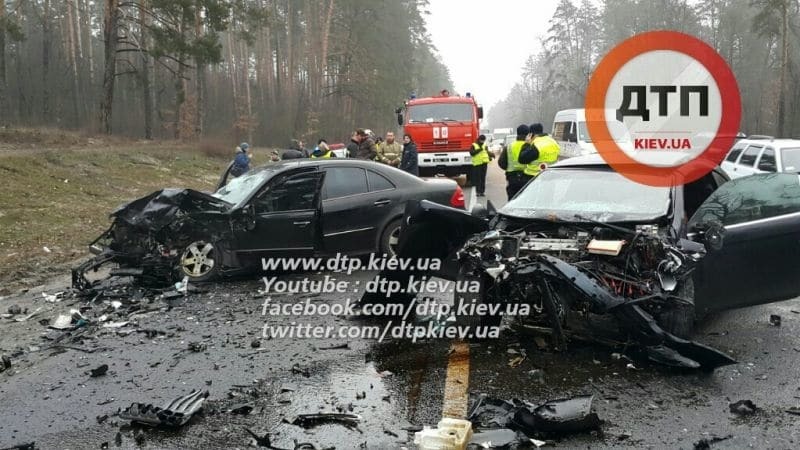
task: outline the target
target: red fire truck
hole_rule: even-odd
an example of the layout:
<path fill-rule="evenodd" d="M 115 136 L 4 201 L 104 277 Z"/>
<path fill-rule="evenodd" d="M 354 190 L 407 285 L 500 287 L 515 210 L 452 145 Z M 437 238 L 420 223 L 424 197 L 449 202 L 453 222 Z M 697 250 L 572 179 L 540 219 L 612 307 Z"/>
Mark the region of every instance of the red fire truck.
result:
<path fill-rule="evenodd" d="M 452 96 L 445 89 L 438 96 L 419 98 L 412 98 L 406 101 L 404 107 L 396 110 L 399 125 L 404 126 L 404 133 L 409 134 L 417 145 L 420 176 L 430 176 L 438 174 L 449 176 L 456 176 L 467 173 L 471 166 L 470 146 L 479 136 L 480 121 L 483 117 L 483 109 L 469 93 L 464 96 Z"/>

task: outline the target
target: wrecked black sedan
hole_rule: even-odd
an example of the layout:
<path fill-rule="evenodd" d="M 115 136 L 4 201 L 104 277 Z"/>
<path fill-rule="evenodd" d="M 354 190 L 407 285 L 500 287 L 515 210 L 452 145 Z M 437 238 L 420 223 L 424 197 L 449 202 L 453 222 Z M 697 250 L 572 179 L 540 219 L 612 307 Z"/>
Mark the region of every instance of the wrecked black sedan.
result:
<path fill-rule="evenodd" d="M 257 169 L 232 180 L 213 194 L 184 189 L 165 189 L 126 204 L 111 214 L 112 226 L 89 246 L 96 256 L 73 271 L 73 285 L 80 289 L 90 286 L 85 274 L 107 263 L 117 263 L 116 274 L 133 276 L 152 283 L 162 283 L 186 277 L 191 281 L 205 281 L 224 274 L 260 267 L 263 258 L 321 256 L 343 254 L 351 256 L 376 252 L 393 254 L 397 243 L 402 215 L 407 201 L 425 199 L 458 208 L 464 205 L 463 192 L 454 180 L 421 179 L 389 166 L 367 161 L 348 159 L 319 159 L 280 162 Z"/>
<path fill-rule="evenodd" d="M 557 347 L 562 347 L 573 322 L 597 315 L 611 315 L 624 333 L 639 343 L 651 360 L 673 366 L 711 368 L 734 362 L 726 354 L 688 340 L 695 318 L 711 311 L 788 299 L 800 295 L 800 178 L 790 174 L 763 174 L 731 181 L 718 169 L 689 184 L 672 187 L 653 187 L 632 182 L 610 168 L 598 155 L 568 159 L 552 166 L 534 179 L 497 213 L 490 207 L 469 213 L 425 202 L 410 204 L 400 238 L 399 257 L 436 257 L 448 262 L 439 273 L 388 272 L 383 275 L 401 282 L 411 276 L 435 275 L 454 280 L 479 280 L 480 293 L 456 292 L 455 304 L 466 302 L 485 304 L 529 303 L 532 313 L 527 319 L 548 329 Z M 457 321 L 472 327 L 500 322 L 501 316 L 461 314 Z M 393 301 L 409 302 L 415 293 L 395 294 Z M 378 301 L 368 294 L 364 300 Z"/>

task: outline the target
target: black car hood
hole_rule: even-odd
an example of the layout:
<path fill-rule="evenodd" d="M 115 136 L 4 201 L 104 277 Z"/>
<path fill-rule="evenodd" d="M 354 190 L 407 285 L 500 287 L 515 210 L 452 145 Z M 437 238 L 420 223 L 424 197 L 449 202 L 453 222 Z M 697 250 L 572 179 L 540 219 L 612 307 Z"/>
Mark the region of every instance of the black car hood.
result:
<path fill-rule="evenodd" d="M 230 210 L 232 205 L 208 194 L 190 189 L 162 189 L 146 196 L 130 202 L 120 207 L 111 213 L 111 217 L 124 222 L 130 226 L 147 230 L 156 231 L 173 221 L 177 217 L 187 214 L 198 212 L 224 212 Z"/>

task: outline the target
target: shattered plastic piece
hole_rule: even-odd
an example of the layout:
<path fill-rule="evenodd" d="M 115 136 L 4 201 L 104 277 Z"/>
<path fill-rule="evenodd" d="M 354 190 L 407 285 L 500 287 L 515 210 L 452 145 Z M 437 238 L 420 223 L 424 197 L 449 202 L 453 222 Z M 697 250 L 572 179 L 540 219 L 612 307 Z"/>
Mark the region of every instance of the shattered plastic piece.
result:
<path fill-rule="evenodd" d="M 124 411 L 120 411 L 119 416 L 120 418 L 143 424 L 155 426 L 160 425 L 174 427 L 180 427 L 187 423 L 195 413 L 201 409 L 204 401 L 209 395 L 208 391 L 193 390 L 190 394 L 175 399 L 160 408 L 150 404 L 134 403 Z"/>
<path fill-rule="evenodd" d="M 107 374 L 109 368 L 107 364 L 104 364 L 94 369 L 90 369 L 90 377 L 94 378 L 97 377 L 103 376 Z"/>
<path fill-rule="evenodd" d="M 550 401 L 535 408 L 533 412 L 525 408 L 518 409 L 512 420 L 517 425 L 527 434 L 531 434 L 537 431 L 545 432 L 566 433 L 580 432 L 598 429 L 601 422 L 596 413 L 592 411 L 593 396 L 582 396 L 569 399 Z"/>
<path fill-rule="evenodd" d="M 295 417 L 288 423 L 305 428 L 311 428 L 322 424 L 331 423 L 337 423 L 347 427 L 356 427 L 361 419 L 359 415 L 343 413 L 318 413 L 314 414 L 302 414 Z"/>
<path fill-rule="evenodd" d="M 299 364 L 295 364 L 291 369 L 292 374 L 300 374 L 307 378 L 310 377 L 310 372 L 308 368 L 301 368 Z"/>
<path fill-rule="evenodd" d="M 732 437 L 732 434 L 727 436 L 721 437 L 716 436 L 709 438 L 704 438 L 695 443 L 694 444 L 694 450 L 706 450 L 710 449 L 712 444 L 726 440 Z"/>
<path fill-rule="evenodd" d="M 547 444 L 547 442 L 531 438 L 530 441 L 532 444 L 538 448 L 539 448 Z"/>
<path fill-rule="evenodd" d="M 22 313 L 22 308 L 18 305 L 15 304 L 15 305 L 10 306 L 8 309 L 8 313 L 12 315 L 17 315 Z"/>
<path fill-rule="evenodd" d="M 490 448 L 507 446 L 518 441 L 518 436 L 516 432 L 510 429 L 502 428 L 503 429 L 485 430 L 475 433 L 469 443 L 477 445 L 483 448 Z"/>
<path fill-rule="evenodd" d="M 51 295 L 44 292 L 42 292 L 42 295 L 46 302 L 55 303 L 60 302 L 63 298 L 63 292 L 58 292 L 54 294 Z"/>
<path fill-rule="evenodd" d="M 102 328 L 120 328 L 125 326 L 129 324 L 131 322 L 124 321 L 126 322 L 113 322 L 105 323 Z"/>
<path fill-rule="evenodd" d="M 781 327 L 781 317 L 780 315 L 772 314 L 769 319 L 771 325 L 779 327 L 780 325 Z"/>
<path fill-rule="evenodd" d="M 248 404 L 240 404 L 233 407 L 229 410 L 230 413 L 240 415 L 247 415 L 251 413 L 254 408 L 252 405 Z"/>
<path fill-rule="evenodd" d="M 437 429 L 427 428 L 419 432 L 415 433 L 414 442 L 420 450 L 465 450 L 473 435 L 472 426 L 471 421 L 449 418 L 444 418 L 438 424 Z"/>
<path fill-rule="evenodd" d="M 205 343 L 201 342 L 190 342 L 188 346 L 188 349 L 193 352 L 201 352 L 206 350 L 207 349 L 207 345 Z"/>
<path fill-rule="evenodd" d="M 1 449 L 4 450 L 36 450 L 35 442 L 29 442 L 31 443 L 20 444 L 10 447 Z"/>
<path fill-rule="evenodd" d="M 749 399 L 741 400 L 734 403 L 729 404 L 729 408 L 732 413 L 739 415 L 751 415 L 758 411 L 759 408 Z"/>
<path fill-rule="evenodd" d="M 3 355 L 0 359 L 0 373 L 4 372 L 6 370 L 11 368 L 12 364 L 10 357 L 6 355 Z"/>

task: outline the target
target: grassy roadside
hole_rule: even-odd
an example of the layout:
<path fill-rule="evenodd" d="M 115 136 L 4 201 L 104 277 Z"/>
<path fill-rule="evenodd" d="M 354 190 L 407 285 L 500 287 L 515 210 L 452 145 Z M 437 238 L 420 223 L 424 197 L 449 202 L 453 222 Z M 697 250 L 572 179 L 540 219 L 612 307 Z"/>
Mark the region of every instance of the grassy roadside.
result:
<path fill-rule="evenodd" d="M 213 190 L 233 151 L 211 151 L 184 144 L 112 141 L 83 138 L 65 134 L 64 139 L 52 138 L 33 144 L 6 139 L 0 133 L 0 177 L 4 181 L 0 193 L 0 295 L 5 295 L 15 288 L 37 284 L 55 274 L 66 274 L 65 269 L 77 260 L 88 256 L 87 244 L 109 226 L 108 213 L 121 204 L 165 187 L 186 187 L 202 190 Z"/>

